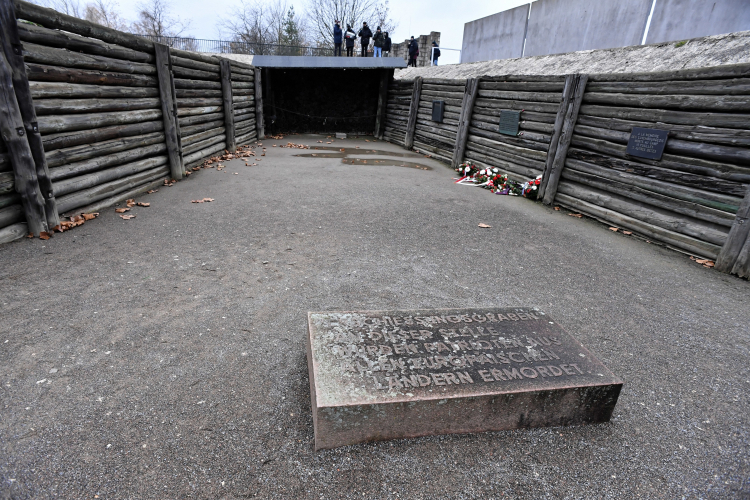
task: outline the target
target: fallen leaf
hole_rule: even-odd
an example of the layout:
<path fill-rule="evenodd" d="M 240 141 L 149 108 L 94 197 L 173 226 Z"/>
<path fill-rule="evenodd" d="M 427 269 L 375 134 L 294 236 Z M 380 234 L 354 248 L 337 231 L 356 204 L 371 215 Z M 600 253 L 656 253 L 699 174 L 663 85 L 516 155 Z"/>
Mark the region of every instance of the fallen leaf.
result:
<path fill-rule="evenodd" d="M 34 238 L 34 237 L 33 233 L 30 233 L 25 237 L 30 238 Z"/>
<path fill-rule="evenodd" d="M 114 210 L 116 211 L 114 212 L 119 213 L 124 213 L 130 210 L 130 208 L 118 208 Z"/>
<path fill-rule="evenodd" d="M 234 175 L 238 175 L 237 171 L 236 173 L 235 171 Z"/>
<path fill-rule="evenodd" d="M 623 234 L 628 235 L 632 235 L 632 232 L 630 231 L 623 231 Z"/>
<path fill-rule="evenodd" d="M 136 216 L 132 214 L 129 214 L 125 215 L 120 215 L 121 218 L 125 220 L 129 220 L 136 217 Z"/>
<path fill-rule="evenodd" d="M 149 207 L 150 205 L 150 203 L 148 202 L 139 202 L 138 201 L 137 206 L 144 207 Z"/>
<path fill-rule="evenodd" d="M 575 217 L 579 218 L 582 218 L 582 214 L 571 214 L 573 213 L 567 215 Z"/>
<path fill-rule="evenodd" d="M 690 259 L 694 261 L 697 259 L 693 256 L 690 256 Z"/>
<path fill-rule="evenodd" d="M 620 229 L 616 227 L 609 227 L 609 230 L 616 232 Z"/>
<path fill-rule="evenodd" d="M 45 240 L 51 239 L 50 238 L 50 234 L 51 233 L 42 231 L 41 233 L 40 231 L 40 239 Z"/>
<path fill-rule="evenodd" d="M 331 144 L 331 142 L 329 141 L 325 142 L 328 144 Z"/>
<path fill-rule="evenodd" d="M 83 213 L 82 216 L 84 219 L 85 220 L 91 220 L 97 217 L 100 214 L 97 212 L 95 213 Z"/>
<path fill-rule="evenodd" d="M 707 262 L 711 262 L 707 259 L 696 259 L 695 262 L 699 264 L 706 264 Z"/>
<path fill-rule="evenodd" d="M 152 189 L 148 191 L 147 190 L 147 194 L 151 194 L 156 192 L 159 190 L 157 189 Z M 200 167 L 197 167 L 192 170 L 196 170 Z"/>
<path fill-rule="evenodd" d="M 554 207 L 555 212 L 556 211 L 560 211 L 560 207 L 556 207 L 558 206 Z"/>
<path fill-rule="evenodd" d="M 715 263 L 713 261 L 709 261 L 704 264 L 704 267 L 710 268 L 714 267 Z"/>
<path fill-rule="evenodd" d="M 135 205 L 136 203 L 134 199 L 127 199 L 126 201 L 126 205 L 129 207 L 131 207 Z"/>
<path fill-rule="evenodd" d="M 477 225 L 479 226 L 477 227 L 484 228 L 491 228 L 492 226 L 482 223 L 481 223 Z"/>

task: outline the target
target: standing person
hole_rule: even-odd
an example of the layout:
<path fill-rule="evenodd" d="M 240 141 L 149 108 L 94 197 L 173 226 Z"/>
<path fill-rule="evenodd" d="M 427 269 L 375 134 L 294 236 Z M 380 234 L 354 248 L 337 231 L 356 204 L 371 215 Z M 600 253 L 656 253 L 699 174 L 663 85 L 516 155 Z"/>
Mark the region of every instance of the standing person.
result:
<path fill-rule="evenodd" d="M 343 33 L 338 20 L 336 20 L 333 30 L 334 48 L 334 56 L 341 56 L 342 42 L 342 37 Z"/>
<path fill-rule="evenodd" d="M 356 38 L 356 34 L 351 27 L 351 25 L 347 25 L 347 29 L 344 35 L 345 40 L 347 57 L 353 57 L 353 50 Z"/>
<path fill-rule="evenodd" d="M 381 30 L 380 26 L 378 26 L 375 33 L 373 38 L 374 48 L 374 52 L 373 57 L 382 57 L 382 50 L 384 42 L 384 35 Z"/>
<path fill-rule="evenodd" d="M 361 45 L 361 57 L 367 57 L 367 50 L 369 46 L 370 40 L 373 35 L 366 22 L 363 22 L 363 28 L 359 31 L 358 36 L 360 37 Z"/>
<path fill-rule="evenodd" d="M 385 32 L 385 38 L 383 46 L 383 49 L 384 57 L 388 57 L 392 47 L 392 41 L 390 37 L 388 32 Z"/>
<path fill-rule="evenodd" d="M 412 36 L 409 43 L 408 47 L 409 61 L 408 66 L 417 67 L 417 58 L 419 54 L 419 50 L 418 43 L 414 38 L 414 36 Z"/>
<path fill-rule="evenodd" d="M 433 47 L 432 52 L 432 65 L 434 66 L 438 66 L 438 58 L 440 57 L 441 53 L 435 41 L 433 41 L 432 44 Z"/>

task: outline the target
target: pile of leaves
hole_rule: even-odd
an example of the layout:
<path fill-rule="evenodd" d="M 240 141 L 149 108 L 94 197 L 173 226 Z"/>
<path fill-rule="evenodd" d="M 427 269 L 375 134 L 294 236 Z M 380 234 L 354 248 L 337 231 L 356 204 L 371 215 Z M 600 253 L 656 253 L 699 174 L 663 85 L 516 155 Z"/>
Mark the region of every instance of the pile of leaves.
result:
<path fill-rule="evenodd" d="M 94 213 L 81 213 L 81 214 L 68 217 L 68 220 L 61 220 L 59 225 L 55 226 L 53 230 L 61 233 L 83 224 L 87 221 L 95 218 L 99 215 L 98 211 Z M 40 238 L 46 240 L 52 235 L 46 232 L 40 232 Z M 31 233 L 28 237 L 34 237 Z"/>
<path fill-rule="evenodd" d="M 288 148 L 305 149 L 310 149 L 310 146 L 305 145 L 301 144 L 297 144 L 290 142 L 288 142 L 286 146 L 282 145 L 278 146 L 284 149 L 284 147 Z"/>
<path fill-rule="evenodd" d="M 254 150 L 256 146 L 246 145 L 238 146 L 238 147 L 235 153 L 231 153 L 225 150 L 223 155 L 207 158 L 202 164 L 195 167 L 192 170 L 196 171 L 202 169 L 217 167 L 218 171 L 224 168 L 224 166 L 221 162 L 236 159 L 245 159 L 253 157 L 256 157 L 256 153 Z M 247 166 L 251 166 L 246 162 L 249 160 L 245 160 Z M 266 153 L 262 153 L 261 156 L 265 154 Z M 255 166 L 256 164 L 251 165 Z"/>

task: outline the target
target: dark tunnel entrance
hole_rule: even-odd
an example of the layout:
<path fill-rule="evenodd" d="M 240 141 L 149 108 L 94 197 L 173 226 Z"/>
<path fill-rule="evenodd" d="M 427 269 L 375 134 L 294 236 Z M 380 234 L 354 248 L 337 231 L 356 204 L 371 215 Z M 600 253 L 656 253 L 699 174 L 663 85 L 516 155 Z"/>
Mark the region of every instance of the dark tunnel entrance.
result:
<path fill-rule="evenodd" d="M 325 132 L 372 133 L 375 127 L 380 83 L 383 72 L 393 70 L 381 69 L 332 68 L 310 69 L 288 68 L 265 68 L 263 72 L 264 90 L 264 99 L 263 108 L 266 133 L 273 134 L 295 132 Z"/>
<path fill-rule="evenodd" d="M 376 127 L 379 103 L 384 106 L 388 82 L 392 79 L 395 68 L 405 67 L 405 61 L 399 58 L 314 57 L 253 56 L 253 64 L 261 69 L 263 122 L 266 134 L 275 135 L 281 133 L 332 133 L 339 132 L 372 134 Z"/>

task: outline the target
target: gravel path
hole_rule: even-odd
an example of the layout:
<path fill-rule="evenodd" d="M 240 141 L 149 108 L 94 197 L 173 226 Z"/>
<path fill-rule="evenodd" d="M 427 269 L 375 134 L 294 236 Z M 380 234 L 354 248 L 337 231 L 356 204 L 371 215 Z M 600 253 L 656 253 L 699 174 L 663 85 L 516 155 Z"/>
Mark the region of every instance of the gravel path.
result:
<path fill-rule="evenodd" d="M 423 157 L 410 157 L 434 169 L 422 170 L 373 163 L 348 165 L 335 158 L 295 158 L 306 151 L 269 147 L 291 141 L 316 145 L 317 136 L 290 136 L 278 141 L 266 140 L 267 154 L 254 168 L 233 160 L 225 170 L 204 169 L 182 182 L 139 198 L 152 206 L 132 208 L 136 218 L 125 222 L 110 207 L 98 218 L 50 240 L 22 240 L 0 247 L 0 498 L 380 498 L 750 498 L 750 283 L 700 266 L 680 254 L 529 201 L 453 184 L 449 168 Z M 315 453 L 304 343 L 307 311 L 480 307 L 537 306 L 546 310 L 626 382 L 612 421 L 602 425 L 432 437 L 362 445 Z M 334 145 L 372 147 L 361 140 L 336 141 Z M 398 146 L 377 142 L 377 149 L 403 154 Z M 198 204 L 189 201 L 206 197 L 216 201 Z"/>

